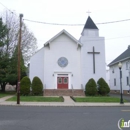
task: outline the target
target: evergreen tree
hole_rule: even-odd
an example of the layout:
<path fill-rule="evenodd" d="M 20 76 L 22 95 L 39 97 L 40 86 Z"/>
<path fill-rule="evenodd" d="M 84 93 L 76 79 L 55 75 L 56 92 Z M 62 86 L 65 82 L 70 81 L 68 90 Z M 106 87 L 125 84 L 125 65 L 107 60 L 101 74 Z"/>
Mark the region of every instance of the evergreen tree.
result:
<path fill-rule="evenodd" d="M 87 83 L 85 87 L 85 94 L 88 95 L 93 96 L 97 94 L 97 87 L 96 89 L 97 86 L 95 81 L 92 77 Z"/>
<path fill-rule="evenodd" d="M 11 59 L 10 60 L 10 73 L 8 77 L 8 82 L 12 85 L 16 85 L 17 86 L 18 72 L 17 73 L 18 67 L 18 48 L 17 45 Z M 21 73 L 20 76 L 21 74 L 20 79 L 22 79 L 25 75 L 26 77 L 26 68 L 24 64 L 24 61 L 22 53 L 21 54 L 20 69 Z"/>
<path fill-rule="evenodd" d="M 30 79 L 26 76 L 22 78 L 20 88 L 20 94 L 23 95 L 29 95 L 30 91 L 31 83 Z"/>
<path fill-rule="evenodd" d="M 32 91 L 33 95 L 42 95 L 43 93 L 43 85 L 40 79 L 38 78 L 40 77 L 34 77 L 32 83 Z"/>
<path fill-rule="evenodd" d="M 7 26 L 3 24 L 5 23 L 2 22 L 2 18 L 0 18 L 0 53 L 2 49 L 1 48 L 7 43 L 5 42 L 6 36 L 8 32 Z"/>
<path fill-rule="evenodd" d="M 5 47 L 3 46 L 7 44 L 6 36 L 8 32 L 7 26 L 3 24 L 2 19 L 1 17 L 0 19 L 0 85 L 3 92 L 5 91 L 5 87 L 7 83 L 7 78 L 9 67 L 9 57 L 8 53 L 4 53 L 3 48 Z"/>
<path fill-rule="evenodd" d="M 107 95 L 110 91 L 110 89 L 108 85 L 104 79 L 102 78 L 101 78 L 97 81 L 99 94 L 103 95 Z"/>

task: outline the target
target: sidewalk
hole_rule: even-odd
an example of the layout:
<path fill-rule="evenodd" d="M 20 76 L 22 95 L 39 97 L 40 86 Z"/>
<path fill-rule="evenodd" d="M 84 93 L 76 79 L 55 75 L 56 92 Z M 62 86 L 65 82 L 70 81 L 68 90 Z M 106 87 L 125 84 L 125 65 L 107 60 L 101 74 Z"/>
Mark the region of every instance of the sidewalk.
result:
<path fill-rule="evenodd" d="M 89 106 L 87 107 L 92 106 L 97 106 L 101 107 L 104 106 L 102 107 L 107 106 L 105 107 L 110 106 L 108 107 L 112 106 L 119 107 L 130 106 L 130 103 L 126 103 L 122 104 L 118 103 L 77 103 L 72 100 L 69 96 L 63 96 L 64 100 L 64 102 L 20 102 L 20 104 L 15 103 L 17 102 L 4 101 L 7 100 L 9 98 L 14 97 L 12 96 L 5 96 L 7 97 L 0 98 L 0 105 L 7 106 Z"/>

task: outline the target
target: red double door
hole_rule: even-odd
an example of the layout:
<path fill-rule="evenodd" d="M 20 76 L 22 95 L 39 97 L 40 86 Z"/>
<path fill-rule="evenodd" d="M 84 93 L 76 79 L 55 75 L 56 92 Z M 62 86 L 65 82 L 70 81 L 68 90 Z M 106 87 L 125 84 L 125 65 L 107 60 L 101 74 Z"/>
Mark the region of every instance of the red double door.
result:
<path fill-rule="evenodd" d="M 68 89 L 68 77 L 57 77 L 57 88 L 60 89 Z"/>

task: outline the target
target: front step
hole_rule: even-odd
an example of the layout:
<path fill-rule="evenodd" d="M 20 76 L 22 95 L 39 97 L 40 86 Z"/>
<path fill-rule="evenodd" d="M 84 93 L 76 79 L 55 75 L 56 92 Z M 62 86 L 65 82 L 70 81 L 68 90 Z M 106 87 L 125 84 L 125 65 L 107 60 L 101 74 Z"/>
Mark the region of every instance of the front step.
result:
<path fill-rule="evenodd" d="M 81 89 L 75 89 L 71 90 L 67 89 L 44 89 L 44 96 L 85 96 L 85 94 L 83 90 Z"/>

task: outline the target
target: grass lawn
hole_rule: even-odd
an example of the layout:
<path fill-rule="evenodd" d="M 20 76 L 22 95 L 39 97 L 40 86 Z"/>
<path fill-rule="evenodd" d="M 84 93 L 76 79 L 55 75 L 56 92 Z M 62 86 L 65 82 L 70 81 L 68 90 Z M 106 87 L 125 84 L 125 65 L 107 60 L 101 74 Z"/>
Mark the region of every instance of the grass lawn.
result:
<path fill-rule="evenodd" d="M 29 102 L 63 102 L 64 101 L 62 97 L 50 97 L 36 96 L 20 96 L 20 101 Z M 17 96 L 15 96 L 11 98 L 6 101 L 17 101 Z"/>
<path fill-rule="evenodd" d="M 0 92 L 0 98 L 11 95 L 15 95 L 17 93 L 13 91 L 9 91 L 11 92 L 4 92 L 6 93 Z"/>
<path fill-rule="evenodd" d="M 102 96 L 96 97 L 88 96 L 86 97 L 73 97 L 76 103 L 77 102 L 103 102 L 106 103 L 104 102 L 111 103 L 113 102 L 114 103 L 119 103 L 120 102 L 120 98 L 113 97 L 105 96 L 104 97 Z M 125 99 L 124 102 L 127 102 Z"/>

